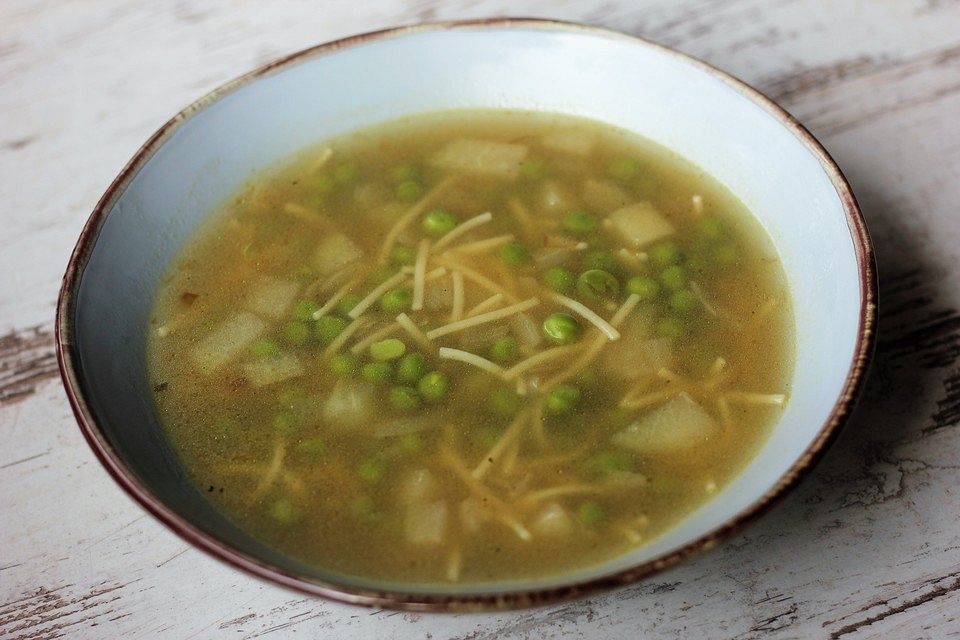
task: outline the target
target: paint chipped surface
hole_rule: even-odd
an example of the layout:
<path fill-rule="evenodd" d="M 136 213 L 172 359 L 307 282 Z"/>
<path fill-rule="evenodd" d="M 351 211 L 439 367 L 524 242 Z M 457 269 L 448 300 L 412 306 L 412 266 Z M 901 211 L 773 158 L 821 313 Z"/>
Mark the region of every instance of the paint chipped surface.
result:
<path fill-rule="evenodd" d="M 330 3 L 321 22 L 306 5 L 182 1 L 171 8 L 126 0 L 90 5 L 79 13 L 67 3 L 35 0 L 33 12 L 0 3 L 0 76 L 3 82 L 0 197 L 0 321 L 19 346 L 0 351 L 0 375 L 3 379 L 0 411 L 0 637 L 31 639 L 64 637 L 279 638 L 286 637 L 516 639 L 623 637 L 666 638 L 942 638 L 956 632 L 960 611 L 960 538 L 956 525 L 960 480 L 960 258 L 958 94 L 960 4 L 944 0 L 884 0 L 872 3 L 834 3 L 829 0 L 708 2 L 694 0 L 628 2 L 593 0 L 562 7 L 544 2 L 383 0 L 374 10 Z M 56 379 L 50 334 L 52 306 L 66 256 L 99 194 L 136 147 L 173 111 L 249 67 L 327 39 L 398 23 L 507 13 L 548 15 L 599 24 L 648 37 L 708 60 L 767 91 L 819 135 L 853 183 L 877 247 L 881 289 L 877 358 L 859 410 L 820 466 L 784 502 L 741 535 L 711 552 L 649 581 L 583 602 L 514 613 L 439 616 L 351 608 L 296 596 L 258 583 L 191 550 L 125 499 L 82 443 Z M 71 69 L 45 39 L 16 34 L 43 34 L 71 50 L 70 63 L 98 69 L 79 84 L 63 80 Z M 134 80 L 133 68 L 150 72 L 150 87 Z M 56 188 L 36 189 L 38 178 Z"/>
<path fill-rule="evenodd" d="M 58 369 L 54 347 L 52 326 L 36 326 L 19 331 L 12 331 L 0 337 L 0 406 L 21 401 L 33 394 L 41 385 L 57 377 Z"/>

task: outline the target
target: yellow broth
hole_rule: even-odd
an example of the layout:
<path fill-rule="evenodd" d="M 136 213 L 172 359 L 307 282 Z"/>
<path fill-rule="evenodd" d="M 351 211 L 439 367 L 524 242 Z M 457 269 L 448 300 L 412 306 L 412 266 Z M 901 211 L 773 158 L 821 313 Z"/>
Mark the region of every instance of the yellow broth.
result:
<path fill-rule="evenodd" d="M 326 570 L 369 578 L 416 582 L 472 582 L 548 576 L 610 559 L 658 536 L 723 488 L 757 452 L 787 400 L 794 349 L 792 311 L 776 252 L 746 207 L 716 181 L 663 147 L 601 123 L 552 115 L 492 111 L 430 114 L 378 126 L 311 147 L 283 165 L 256 177 L 205 224 L 169 269 L 155 302 L 147 347 L 151 384 L 169 438 L 199 489 L 244 530 L 283 552 Z M 477 306 L 482 325 L 455 330 Z M 374 303 L 353 319 L 353 304 L 366 296 Z M 369 294 L 390 277 L 396 283 L 382 297 Z M 469 219 L 468 232 L 443 235 Z M 396 323 L 401 310 L 415 328 Z M 557 291 L 584 307 L 564 305 Z"/>

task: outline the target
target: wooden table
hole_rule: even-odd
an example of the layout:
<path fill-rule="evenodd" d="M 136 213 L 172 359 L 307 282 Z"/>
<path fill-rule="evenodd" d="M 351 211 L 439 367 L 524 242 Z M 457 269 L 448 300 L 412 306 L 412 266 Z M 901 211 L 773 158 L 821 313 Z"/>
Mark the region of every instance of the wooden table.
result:
<path fill-rule="evenodd" d="M 256 637 L 405 638 L 756 638 L 942 638 L 960 636 L 960 371 L 960 23 L 960 4 L 950 0 L 524 1 L 488 0 L 344 2 L 181 2 L 4 0 L 0 6 L 0 333 L 0 534 L 0 638 L 250 638 Z M 852 181 L 876 242 L 881 282 L 880 349 L 860 408 L 822 464 L 788 498 L 751 528 L 715 551 L 644 583 L 596 598 L 540 610 L 485 615 L 422 615 L 346 607 L 306 598 L 259 582 L 199 553 L 145 514 L 109 479 L 79 435 L 58 379 L 52 341 L 54 301 L 69 251 L 97 198 L 135 149 L 176 110 L 219 84 L 270 59 L 328 39 L 396 24 L 503 14 L 547 16 L 599 24 L 634 33 L 700 57 L 752 83 L 793 112 L 822 140 Z"/>

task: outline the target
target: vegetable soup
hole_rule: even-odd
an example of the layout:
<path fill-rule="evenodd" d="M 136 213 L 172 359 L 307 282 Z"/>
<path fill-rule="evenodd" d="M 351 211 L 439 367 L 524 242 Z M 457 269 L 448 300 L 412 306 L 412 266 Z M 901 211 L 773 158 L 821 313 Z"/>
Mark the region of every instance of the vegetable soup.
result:
<path fill-rule="evenodd" d="M 169 439 L 197 485 L 238 526 L 281 552 L 328 571 L 374 579 L 419 583 L 469 582 L 546 577 L 608 560 L 656 537 L 721 491 L 758 450 L 787 402 L 794 353 L 792 309 L 781 266 L 769 239 L 741 202 L 710 177 L 664 148 L 609 125 L 565 116 L 501 111 L 431 113 L 366 129 L 317 145 L 252 180 L 205 223 L 169 269 L 154 305 L 147 347 L 150 379 Z"/>

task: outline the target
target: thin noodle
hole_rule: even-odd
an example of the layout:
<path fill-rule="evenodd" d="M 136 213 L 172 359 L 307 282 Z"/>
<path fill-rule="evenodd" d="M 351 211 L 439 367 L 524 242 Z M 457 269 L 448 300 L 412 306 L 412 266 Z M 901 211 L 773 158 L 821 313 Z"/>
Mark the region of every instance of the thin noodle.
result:
<path fill-rule="evenodd" d="M 425 284 L 426 264 L 429 251 L 429 239 L 423 239 L 419 244 L 417 255 L 414 268 L 414 280 L 413 293 L 412 310 L 417 311 L 423 309 L 424 302 Z"/>
<path fill-rule="evenodd" d="M 493 293 L 498 293 L 502 295 L 510 302 L 515 302 L 520 301 L 518 297 L 493 281 L 489 278 L 468 267 L 445 256 L 435 258 L 435 262 L 451 269 L 455 269 L 461 272 L 467 280 L 470 280 Z"/>
<path fill-rule="evenodd" d="M 399 218 L 392 228 L 387 233 L 377 261 L 382 263 L 386 262 L 395 243 L 400 235 L 413 220 L 419 215 L 436 199 L 453 184 L 457 177 L 453 174 L 443 179 L 436 185 L 418 202 Z"/>
<path fill-rule="evenodd" d="M 474 307 L 465 313 L 465 317 L 471 317 L 487 311 L 494 308 L 503 300 L 504 296 L 500 293 L 496 293 L 478 304 Z"/>
<path fill-rule="evenodd" d="M 538 366 L 569 354 L 582 348 L 581 344 L 575 344 L 551 348 L 533 355 L 509 368 L 504 373 L 504 379 L 509 381 L 523 373 Z"/>
<path fill-rule="evenodd" d="M 358 318 L 344 328 L 344 329 L 327 347 L 323 353 L 323 357 L 328 357 L 333 355 L 339 351 L 342 346 L 346 343 L 355 332 L 367 324 L 367 318 Z"/>
<path fill-rule="evenodd" d="M 515 197 L 508 200 L 508 207 L 513 216 L 515 217 L 523 230 L 525 238 L 529 241 L 534 241 L 537 236 L 537 231 L 536 226 L 525 206 Z"/>
<path fill-rule="evenodd" d="M 499 320 L 532 308 L 539 304 L 538 298 L 530 298 L 526 300 L 504 308 L 448 324 L 431 330 L 426 333 L 427 337 L 431 339 L 470 328 L 493 321 Z"/>
<path fill-rule="evenodd" d="M 620 335 L 618 331 L 605 320 L 580 302 L 559 294 L 551 294 L 551 298 L 555 301 L 580 315 L 582 317 L 593 324 L 612 341 L 619 339 Z"/>
<path fill-rule="evenodd" d="M 433 247 L 433 251 L 438 251 L 457 238 L 477 227 L 487 223 L 491 221 L 493 217 L 491 212 L 485 212 L 461 223 L 439 239 Z"/>
<path fill-rule="evenodd" d="M 456 246 L 448 249 L 446 253 L 454 253 L 457 255 L 463 255 L 479 253 L 500 247 L 516 239 L 513 234 L 507 234 Z"/>
<path fill-rule="evenodd" d="M 459 271 L 453 270 L 451 276 L 452 280 L 453 298 L 450 320 L 452 322 L 462 319 L 465 303 L 464 280 L 463 276 Z"/>
<path fill-rule="evenodd" d="M 361 273 L 356 276 L 341 287 L 316 311 L 312 315 L 312 319 L 318 320 L 332 310 L 350 291 L 354 287 L 362 280 L 363 274 Z"/>
<path fill-rule="evenodd" d="M 353 319 L 357 319 L 385 293 L 408 278 L 407 274 L 400 272 L 392 276 L 375 288 L 350 311 L 348 316 Z"/>
<path fill-rule="evenodd" d="M 486 474 L 494 465 L 506 448 L 515 440 L 519 438 L 527 421 L 528 416 L 526 410 L 521 410 L 517 415 L 501 437 L 480 461 L 470 474 L 472 478 L 479 480 L 483 478 Z"/>
<path fill-rule="evenodd" d="M 360 354 L 368 347 L 374 343 L 387 337 L 396 332 L 401 326 L 398 322 L 394 322 L 383 327 L 378 330 L 373 332 L 366 336 L 351 347 L 350 351 L 354 354 Z"/>
<path fill-rule="evenodd" d="M 445 347 L 439 348 L 439 358 L 453 360 L 472 365 L 482 370 L 499 377 L 503 375 L 503 369 L 494 363 L 475 354 L 461 350 Z"/>
<path fill-rule="evenodd" d="M 397 323 L 422 347 L 428 352 L 432 354 L 436 352 L 436 347 L 429 340 L 419 327 L 409 318 L 406 313 L 401 313 L 396 318 Z"/>

